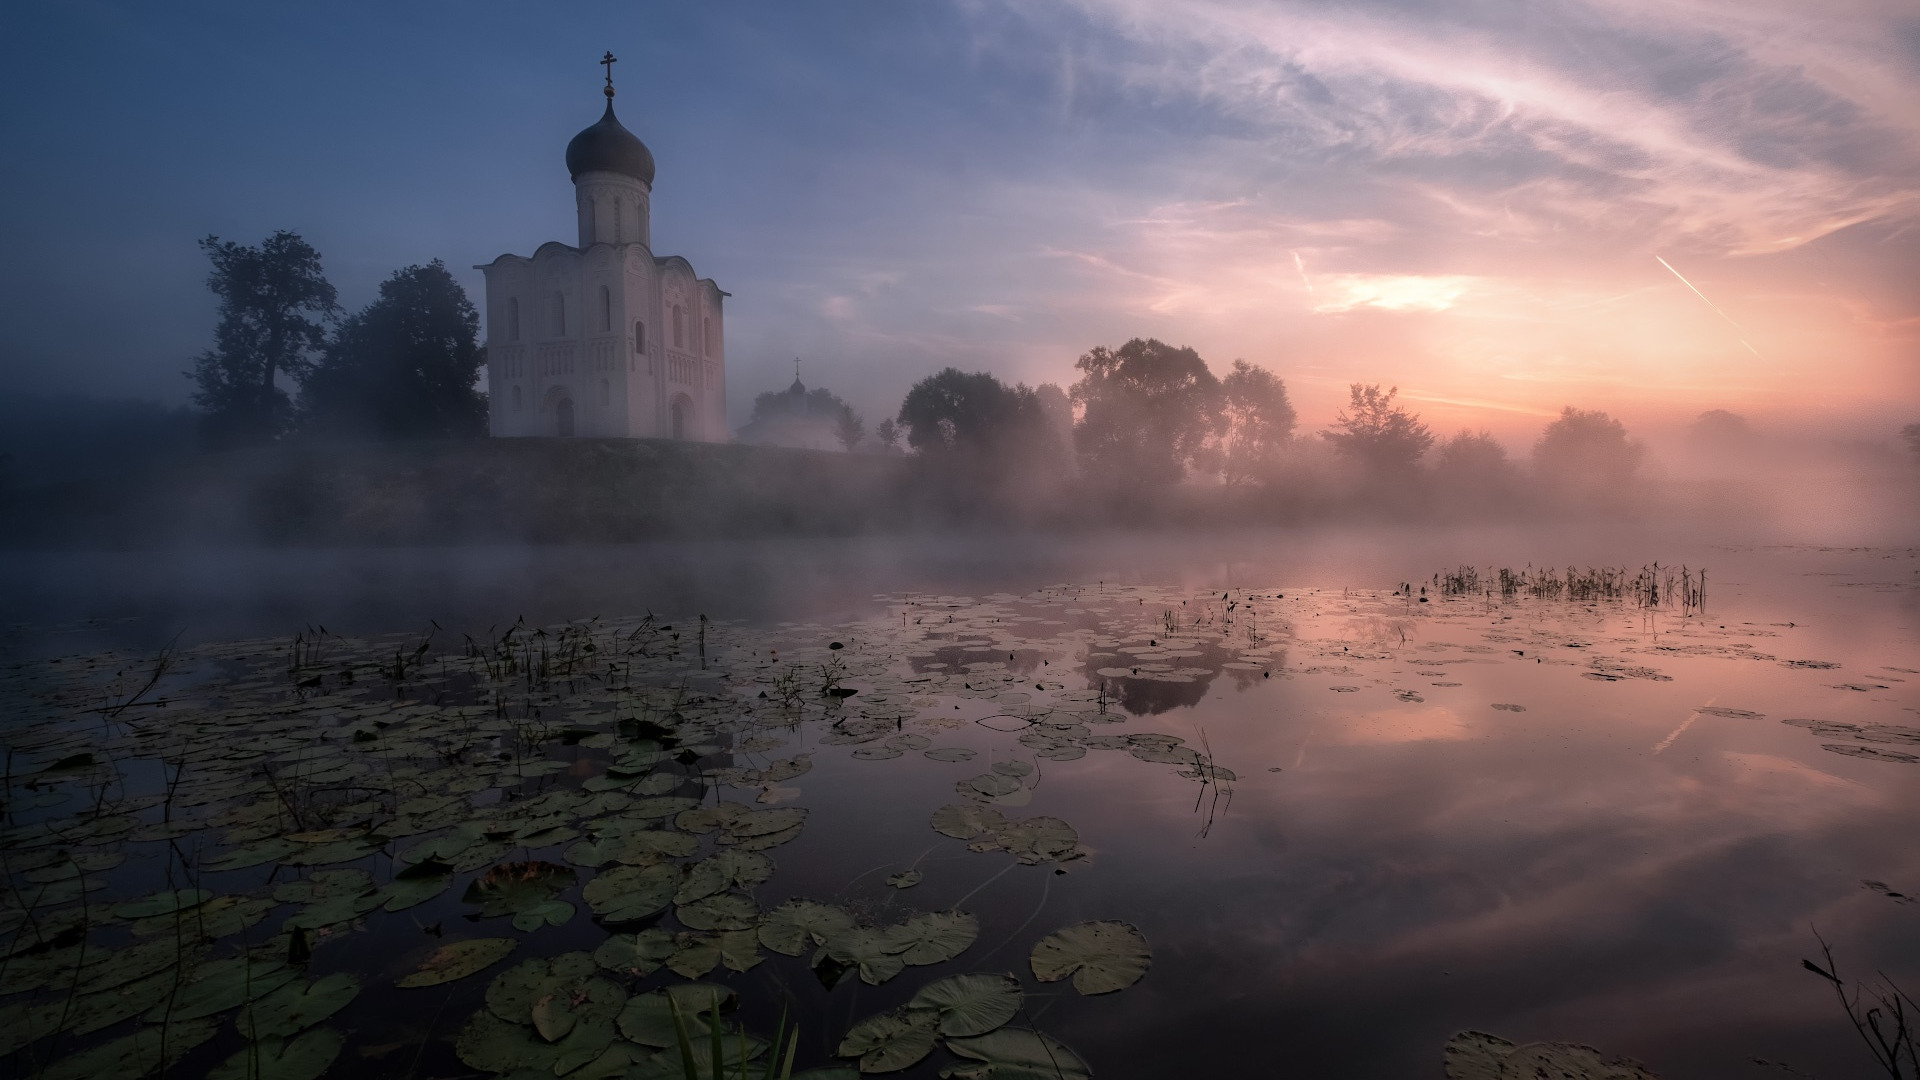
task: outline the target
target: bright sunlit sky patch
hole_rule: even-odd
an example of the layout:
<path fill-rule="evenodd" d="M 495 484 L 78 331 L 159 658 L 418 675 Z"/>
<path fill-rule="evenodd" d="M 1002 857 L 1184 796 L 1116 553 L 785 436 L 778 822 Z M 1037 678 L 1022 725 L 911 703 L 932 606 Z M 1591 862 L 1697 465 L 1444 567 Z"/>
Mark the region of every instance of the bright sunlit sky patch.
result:
<path fill-rule="evenodd" d="M 564 143 L 599 114 L 597 56 L 615 51 L 619 115 L 656 153 L 655 252 L 684 254 L 728 291 L 731 411 L 791 378 L 791 360 L 874 418 L 891 412 L 912 381 L 947 364 L 1066 384 L 1082 351 L 1146 335 L 1196 347 L 1217 372 L 1243 357 L 1286 377 L 1309 428 L 1327 422 L 1352 380 L 1395 384 L 1437 428 L 1489 427 L 1519 448 L 1564 404 L 1604 408 L 1651 432 L 1720 406 L 1775 426 L 1875 432 L 1920 416 L 1920 11 L 1902 0 L 1520 0 L 1474 3 L 1103 0 L 664 4 L 144 4 L 67 0 L 11 6 L 0 27 L 0 225 L 6 242 L 0 363 L 16 389 L 184 400 L 188 359 L 209 342 L 213 312 L 195 239 L 209 233 L 254 243 L 276 227 L 307 235 L 352 307 L 396 267 L 442 257 L 480 299 L 476 263 L 574 235 Z"/>

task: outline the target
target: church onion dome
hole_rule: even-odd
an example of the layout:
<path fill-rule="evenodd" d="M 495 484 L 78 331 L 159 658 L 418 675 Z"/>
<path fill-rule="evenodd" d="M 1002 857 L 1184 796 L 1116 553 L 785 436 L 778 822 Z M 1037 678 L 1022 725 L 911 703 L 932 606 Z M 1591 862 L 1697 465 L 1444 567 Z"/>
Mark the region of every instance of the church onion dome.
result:
<path fill-rule="evenodd" d="M 578 133 L 567 146 L 565 158 L 571 179 L 577 180 L 584 173 L 600 171 L 616 173 L 637 179 L 650 188 L 655 176 L 655 164 L 652 154 L 641 140 L 620 124 L 615 116 L 610 97 L 605 112 L 599 121 Z"/>

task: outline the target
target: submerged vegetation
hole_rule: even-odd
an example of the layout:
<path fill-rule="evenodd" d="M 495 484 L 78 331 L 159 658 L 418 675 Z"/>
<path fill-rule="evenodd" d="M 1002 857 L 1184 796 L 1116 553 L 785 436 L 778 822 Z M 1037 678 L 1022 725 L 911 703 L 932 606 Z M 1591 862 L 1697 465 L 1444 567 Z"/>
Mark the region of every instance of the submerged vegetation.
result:
<path fill-rule="evenodd" d="M 1676 608 L 1684 615 L 1705 610 L 1707 569 L 1665 566 L 1654 563 L 1633 571 L 1626 567 L 1550 568 L 1491 568 L 1485 571 L 1469 565 L 1434 574 L 1431 582 L 1441 596 L 1453 597 L 1479 596 L 1510 601 L 1520 597 L 1581 603 L 1625 599 L 1642 608 Z"/>

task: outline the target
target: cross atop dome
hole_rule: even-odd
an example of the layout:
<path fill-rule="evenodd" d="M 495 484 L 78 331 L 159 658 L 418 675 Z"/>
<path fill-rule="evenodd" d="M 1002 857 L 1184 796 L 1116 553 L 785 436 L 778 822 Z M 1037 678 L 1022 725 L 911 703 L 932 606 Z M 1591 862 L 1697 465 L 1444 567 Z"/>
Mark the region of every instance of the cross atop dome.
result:
<path fill-rule="evenodd" d="M 611 78 L 611 70 L 612 64 L 617 62 L 617 58 L 608 50 L 600 62 L 606 68 L 606 82 L 603 92 L 608 99 L 612 99 L 616 95 Z"/>

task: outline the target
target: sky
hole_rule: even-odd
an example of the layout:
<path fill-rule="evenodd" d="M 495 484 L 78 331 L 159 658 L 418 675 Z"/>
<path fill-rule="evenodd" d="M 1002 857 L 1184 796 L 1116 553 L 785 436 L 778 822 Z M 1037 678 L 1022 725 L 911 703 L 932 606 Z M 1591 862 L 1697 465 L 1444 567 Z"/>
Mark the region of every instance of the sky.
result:
<path fill-rule="evenodd" d="M 0 24 L 0 384 L 16 392 L 186 400 L 190 359 L 210 344 L 214 314 L 199 237 L 253 242 L 287 228 L 313 242 L 348 308 L 362 306 L 395 268 L 442 258 L 479 302 L 479 263 L 575 235 L 565 142 L 600 115 L 600 54 L 615 52 L 618 115 L 655 153 L 654 253 L 683 255 L 726 290 L 731 419 L 800 372 L 877 420 L 921 377 L 949 365 L 1028 382 L 1071 383 L 1078 355 L 1142 335 L 1196 348 L 1217 373 L 1243 358 L 1285 378 L 1309 431 L 1330 421 L 1352 382 L 1390 384 L 1438 430 L 1485 429 L 1522 449 L 1564 405 L 1610 410 L 1643 435 L 1676 430 L 1704 409 L 1731 408 L 1764 429 L 1883 438 L 1920 417 L 1920 10 L 1909 0 L 1344 0 L 975 0 L 665 3 L 133 3 L 14 0 Z"/>

